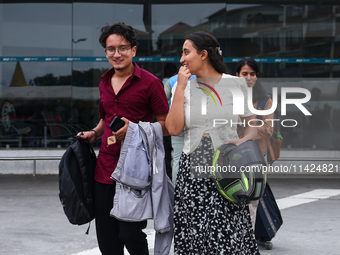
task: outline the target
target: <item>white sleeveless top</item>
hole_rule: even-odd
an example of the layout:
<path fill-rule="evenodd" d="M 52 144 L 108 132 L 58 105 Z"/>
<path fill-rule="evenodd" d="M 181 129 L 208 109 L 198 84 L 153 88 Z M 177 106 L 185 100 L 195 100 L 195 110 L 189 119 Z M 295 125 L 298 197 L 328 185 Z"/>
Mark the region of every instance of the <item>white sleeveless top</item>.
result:
<path fill-rule="evenodd" d="M 203 93 L 202 89 L 198 89 L 198 84 L 196 78 L 189 81 L 184 92 L 184 114 L 185 120 L 184 143 L 183 152 L 188 155 L 197 148 L 204 134 L 209 134 L 211 138 L 215 150 L 221 145 L 231 140 L 238 139 L 237 130 L 237 122 L 239 121 L 239 117 L 246 117 L 254 115 L 252 114 L 247 106 L 248 99 L 247 92 L 247 85 L 245 79 L 223 73 L 221 79 L 216 79 L 217 84 L 214 87 L 221 99 L 222 106 L 217 96 L 213 91 L 210 95 Z M 237 110 L 241 111 L 239 107 L 243 107 L 243 114 L 233 114 L 233 105 L 236 103 Z M 232 89 L 234 87 L 239 93 L 233 101 L 233 93 L 228 89 Z M 174 95 L 177 86 L 177 82 L 172 89 L 172 95 Z M 239 92 L 242 92 L 244 101 L 242 103 L 242 97 Z M 207 113 L 202 115 L 202 111 Z M 206 86 L 200 86 L 203 88 Z"/>

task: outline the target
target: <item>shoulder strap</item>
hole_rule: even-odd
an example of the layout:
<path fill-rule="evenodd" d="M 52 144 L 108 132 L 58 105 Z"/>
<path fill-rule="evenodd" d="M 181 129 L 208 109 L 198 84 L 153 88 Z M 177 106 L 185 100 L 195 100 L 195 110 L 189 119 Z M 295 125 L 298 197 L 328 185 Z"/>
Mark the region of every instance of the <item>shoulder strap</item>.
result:
<path fill-rule="evenodd" d="M 270 142 L 270 139 L 267 139 L 266 142 L 268 149 L 269 149 L 272 161 L 275 161 L 276 160 L 274 152 Z"/>
<path fill-rule="evenodd" d="M 266 94 L 266 96 L 260 101 L 258 101 L 257 108 L 258 109 L 259 109 L 263 110 L 266 104 L 270 97 L 270 95 Z M 275 155 L 272 147 L 270 141 L 270 139 L 266 139 L 266 143 L 271 155 L 271 158 L 274 162 L 275 158 Z M 257 115 L 257 119 L 261 119 L 260 116 Z"/>
<path fill-rule="evenodd" d="M 270 95 L 266 94 L 266 96 L 260 101 L 258 101 L 257 108 L 258 111 L 260 109 L 263 110 L 266 104 L 270 97 Z M 259 115 L 257 115 L 257 119 L 261 119 Z"/>
<path fill-rule="evenodd" d="M 263 110 L 267 102 L 271 96 L 267 94 L 266 95 L 261 101 L 259 101 L 258 100 L 257 109 L 261 108 L 259 109 Z"/>

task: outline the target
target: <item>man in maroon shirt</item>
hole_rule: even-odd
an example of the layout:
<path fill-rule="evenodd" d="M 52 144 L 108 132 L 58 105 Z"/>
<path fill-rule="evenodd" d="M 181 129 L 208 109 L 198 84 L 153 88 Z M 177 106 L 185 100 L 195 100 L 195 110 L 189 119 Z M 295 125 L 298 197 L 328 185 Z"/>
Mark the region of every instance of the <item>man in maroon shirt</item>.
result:
<path fill-rule="evenodd" d="M 130 254 L 149 254 L 146 236 L 142 230 L 146 227 L 147 222 L 127 222 L 121 221 L 110 216 L 110 211 L 113 206 L 113 198 L 115 191 L 115 184 L 110 177 L 116 166 L 119 158 L 121 143 L 125 136 L 128 127 L 129 121 L 136 123 L 140 121 L 149 122 L 153 122 L 153 116 L 160 123 L 163 129 L 163 134 L 167 134 L 165 127 L 165 120 L 168 110 L 168 104 L 162 83 L 158 78 L 145 70 L 140 68 L 132 59 L 136 54 L 137 37 L 136 32 L 132 27 L 121 22 L 111 25 L 104 26 L 101 30 L 101 35 L 99 41 L 105 50 L 107 59 L 113 67 L 103 75 L 99 86 L 100 94 L 99 112 L 100 120 L 98 124 L 93 130 L 89 131 L 83 132 L 82 138 L 87 139 L 92 143 L 97 137 L 102 137 L 102 141 L 97 161 L 95 172 L 95 195 L 96 229 L 99 248 L 102 254 L 124 254 L 123 248 L 126 247 Z M 116 132 L 112 132 L 109 127 L 111 122 L 115 116 L 120 116 L 126 125 Z M 107 138 L 113 135 L 116 135 L 117 143 L 108 145 Z"/>

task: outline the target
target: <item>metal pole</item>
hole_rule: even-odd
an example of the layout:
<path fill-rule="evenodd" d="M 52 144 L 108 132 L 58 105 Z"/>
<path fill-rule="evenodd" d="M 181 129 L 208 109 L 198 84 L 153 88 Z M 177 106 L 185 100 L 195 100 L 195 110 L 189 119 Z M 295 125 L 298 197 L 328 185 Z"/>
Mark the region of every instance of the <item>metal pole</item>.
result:
<path fill-rule="evenodd" d="M 32 160 L 34 161 L 33 176 L 36 176 L 36 159 Z"/>

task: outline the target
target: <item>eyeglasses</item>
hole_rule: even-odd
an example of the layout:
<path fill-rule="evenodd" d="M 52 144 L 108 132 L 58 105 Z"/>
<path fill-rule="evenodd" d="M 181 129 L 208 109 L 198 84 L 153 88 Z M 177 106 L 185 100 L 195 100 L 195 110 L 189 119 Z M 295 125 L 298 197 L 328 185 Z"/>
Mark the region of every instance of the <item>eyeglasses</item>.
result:
<path fill-rule="evenodd" d="M 109 57 L 111 57 L 115 55 L 116 51 L 118 51 L 118 54 L 122 55 L 126 55 L 128 51 L 128 50 L 132 48 L 132 46 L 125 46 L 121 47 L 118 47 L 120 48 L 116 49 L 113 47 L 109 47 L 105 48 L 106 55 Z"/>

